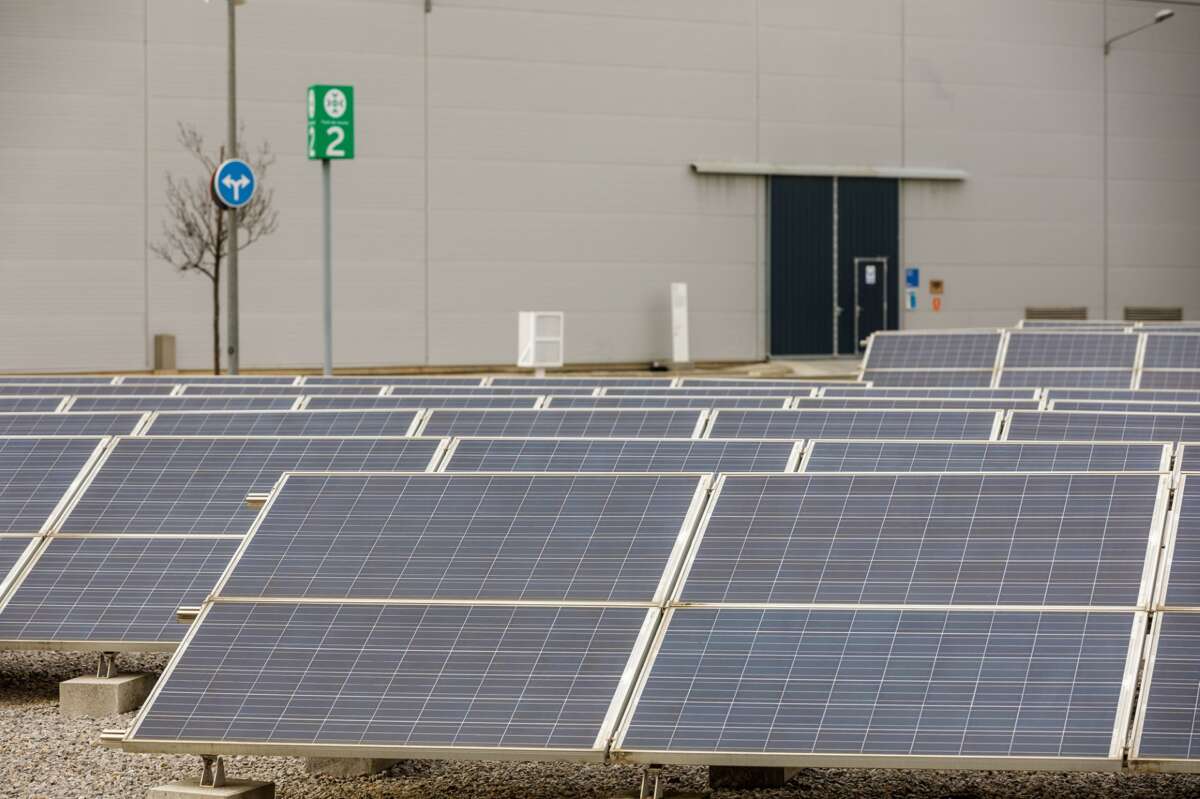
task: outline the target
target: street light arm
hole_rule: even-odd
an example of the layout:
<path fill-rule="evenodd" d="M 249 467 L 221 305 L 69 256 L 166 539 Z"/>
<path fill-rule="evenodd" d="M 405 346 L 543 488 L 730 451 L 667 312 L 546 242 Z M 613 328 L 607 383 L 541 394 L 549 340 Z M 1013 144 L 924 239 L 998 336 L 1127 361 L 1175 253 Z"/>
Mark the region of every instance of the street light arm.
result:
<path fill-rule="evenodd" d="M 1111 38 L 1106 41 L 1104 47 L 1104 55 L 1110 54 L 1112 47 L 1115 43 L 1168 20 L 1174 16 L 1174 12 L 1169 10 L 1163 10 L 1158 12 L 1153 19 L 1149 22 L 1131 30 Z"/>

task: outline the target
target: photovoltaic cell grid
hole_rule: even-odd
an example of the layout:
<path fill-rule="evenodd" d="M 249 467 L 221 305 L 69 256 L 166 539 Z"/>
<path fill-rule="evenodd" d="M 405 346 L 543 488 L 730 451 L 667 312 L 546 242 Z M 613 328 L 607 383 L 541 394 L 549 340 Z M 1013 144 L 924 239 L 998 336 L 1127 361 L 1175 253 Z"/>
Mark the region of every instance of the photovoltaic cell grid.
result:
<path fill-rule="evenodd" d="M 424 393 L 433 393 L 445 395 L 486 396 L 539 396 L 549 393 L 546 388 L 527 386 L 466 387 L 462 386 L 421 386 L 420 391 Z M 590 387 L 562 387 L 554 389 L 553 393 L 563 395 L 592 396 L 598 389 Z M 414 394 L 414 386 L 393 386 L 391 394 Z M 645 393 L 656 389 L 637 388 L 631 390 L 638 393 Z M 309 393 L 315 393 L 309 387 Z"/>
<path fill-rule="evenodd" d="M 65 399 L 65 396 L 0 396 L 0 412 L 55 412 Z"/>
<path fill-rule="evenodd" d="M 0 642 L 111 642 L 120 649 L 131 645 L 173 643 L 181 639 L 187 628 L 175 620 L 177 607 L 202 603 L 239 545 L 238 539 L 111 537 L 68 538 L 52 537 L 0 610 Z"/>
<path fill-rule="evenodd" d="M 481 385 L 481 377 L 431 376 L 394 376 L 380 375 L 378 376 L 344 376 L 340 377 L 326 376 L 310 376 L 305 378 L 303 383 L 304 387 L 327 386 L 371 385 L 378 387 L 383 386 L 446 386 L 477 387 Z"/>
<path fill-rule="evenodd" d="M 122 378 L 121 385 L 156 384 L 162 385 L 189 384 L 205 384 L 218 385 L 222 384 L 237 385 L 252 385 L 256 384 L 271 385 L 293 385 L 296 379 L 291 376 L 282 375 L 278 376 L 270 375 L 240 375 L 215 375 L 211 376 L 189 375 L 185 376 L 141 375 L 127 375 Z"/>
<path fill-rule="evenodd" d="M 33 540 L 33 536 L 0 536 L 0 582 L 4 581 L 5 577 L 17 562 Z"/>
<path fill-rule="evenodd" d="M 811 388 L 784 388 L 778 387 L 750 388 L 731 386 L 723 388 L 679 388 L 669 390 L 671 397 L 690 398 L 735 397 L 768 398 L 799 396 L 810 396 L 815 389 Z M 604 390 L 603 397 L 613 398 L 618 397 L 637 397 L 660 396 L 661 392 L 637 388 L 609 388 Z"/>
<path fill-rule="evenodd" d="M 799 398 L 794 401 L 794 407 L 802 409 L 807 408 L 885 409 L 893 408 L 898 409 L 936 410 L 940 409 L 981 410 L 1004 410 L 1017 408 L 1031 410 L 1039 409 L 1041 401 L 1033 400 L 996 399 L 920 398 L 870 398 L 818 397 L 816 398 Z"/>
<path fill-rule="evenodd" d="M 1137 335 L 1124 333 L 1056 332 L 1012 332 L 1009 336 L 1002 369 L 1060 369 L 1073 368 L 1100 369 L 1109 368 L 1130 370 L 1134 369 L 1139 339 Z"/>
<path fill-rule="evenodd" d="M 1055 400 L 1050 402 L 1048 410 L 1064 411 L 1121 412 L 1181 413 L 1200 413 L 1200 403 L 1149 402 L 1102 401 L 1088 400 Z"/>
<path fill-rule="evenodd" d="M 7 384 L 46 384 L 70 386 L 75 385 L 93 385 L 100 384 L 107 385 L 112 383 L 113 378 L 97 376 L 57 376 L 42 374 L 36 375 L 8 375 L 0 376 L 0 385 Z"/>
<path fill-rule="evenodd" d="M 101 383 L 80 384 L 75 386 L 58 384 L 19 384 L 7 383 L 0 386 L 0 393 L 7 396 L 20 395 L 74 394 L 79 393 L 98 396 L 107 395 L 168 395 L 174 389 L 174 385 L 112 385 Z"/>
<path fill-rule="evenodd" d="M 453 444 L 441 471 L 450 472 L 478 471 L 581 472 L 693 472 L 714 474 L 724 472 L 781 472 L 791 469 L 797 445 L 793 442 L 740 440 L 736 441 L 699 440 L 605 439 L 498 439 L 459 438 Z"/>
<path fill-rule="evenodd" d="M 248 493 L 269 491 L 284 472 L 299 469 L 357 471 L 420 471 L 429 467 L 441 443 L 438 439 L 315 439 L 223 438 L 191 439 L 134 437 L 120 439 L 97 469 L 59 527 L 61 533 L 90 534 L 184 534 L 245 535 L 258 512 L 245 506 Z"/>
<path fill-rule="evenodd" d="M 660 389 L 668 392 L 674 380 L 667 378 L 630 378 L 608 377 L 556 378 L 496 377 L 491 380 L 491 387 L 518 386 L 544 388 L 547 394 L 555 393 L 555 387 L 636 387 Z"/>
<path fill-rule="evenodd" d="M 814 441 L 809 444 L 802 471 L 808 472 L 1163 472 L 1168 470 L 1169 446 L 1161 444 L 1009 442 L 855 441 Z"/>
<path fill-rule="evenodd" d="M 0 436 L 94 436 L 131 434 L 143 420 L 143 413 L 34 413 L 0 413 Z"/>
<path fill-rule="evenodd" d="M 883 369 L 993 369 L 1001 341 L 1001 332 L 978 332 L 980 333 L 874 334 L 864 364 L 865 370 L 871 371 Z"/>
<path fill-rule="evenodd" d="M 783 389 L 790 391 L 795 390 L 800 392 L 808 388 L 819 388 L 831 385 L 854 387 L 865 387 L 866 383 L 859 381 L 828 379 L 787 379 L 783 380 L 759 378 L 739 379 L 705 378 L 683 378 L 680 382 L 680 387 L 686 389 L 706 389 L 715 390 L 726 388 Z"/>
<path fill-rule="evenodd" d="M 893 610 L 694 609 L 673 611 L 633 711 L 631 723 L 613 748 L 622 752 L 712 752 L 710 762 L 722 762 L 722 755 L 833 755 L 1079 758 L 1102 760 L 1118 756 L 1123 732 L 1121 695 L 1131 635 L 1138 620 L 1133 613 L 1046 612 L 1042 613 Z"/>
<path fill-rule="evenodd" d="M 540 437 L 688 438 L 697 435 L 705 411 L 701 410 L 624 409 L 576 410 L 463 410 L 435 409 L 430 412 L 421 429 L 421 435 L 440 436 Z"/>
<path fill-rule="evenodd" d="M 1012 441 L 1092 441 L 1175 442 L 1200 439 L 1200 414 L 1174 414 L 1048 411 L 1041 412 L 1013 411 L 1006 426 L 1005 439 Z"/>
<path fill-rule="evenodd" d="M 146 431 L 146 435 L 159 436 L 306 436 L 408 436 L 419 412 L 414 410 L 365 410 L 361 411 L 211 412 L 159 412 L 153 418 Z"/>
<path fill-rule="evenodd" d="M 1167 552 L 1159 582 L 1158 606 L 1169 609 L 1200 609 L 1200 476 L 1186 475 L 1176 489 L 1171 521 L 1168 532 Z"/>
<path fill-rule="evenodd" d="M 948 411 L 807 409 L 803 410 L 716 410 L 708 434 L 709 438 L 801 439 L 824 438 L 865 439 L 891 438 L 904 439 L 950 439 L 985 440 L 995 437 L 998 413 L 991 411 Z"/>
<path fill-rule="evenodd" d="M 101 438 L 0 438 L 0 533 L 37 534 L 44 531 L 56 509 L 100 445 Z"/>
<path fill-rule="evenodd" d="M 769 408 L 782 409 L 788 401 L 788 397 L 723 397 L 623 396 L 578 397 L 549 396 L 544 407 L 551 408 L 583 408 L 590 409 L 613 408 Z"/>
<path fill-rule="evenodd" d="M 276 397 L 264 396 L 122 396 L 108 397 L 76 396 L 68 410 L 72 412 L 184 410 L 290 410 L 298 399 L 293 396 Z"/>
<path fill-rule="evenodd" d="M 412 409 L 431 408 L 518 408 L 533 409 L 539 400 L 537 396 L 445 396 L 441 395 L 431 396 L 392 395 L 367 397 L 355 396 L 308 396 L 305 409 L 310 410 Z"/>
<path fill-rule="evenodd" d="M 966 387 L 985 388 L 991 385 L 994 374 L 992 370 L 936 370 L 892 371 L 872 369 L 863 373 L 863 379 L 872 383 L 874 387 Z"/>
<path fill-rule="evenodd" d="M 1200 371 L 1156 371 L 1147 369 L 1140 373 L 1139 389 L 1160 389 L 1193 390 L 1200 389 Z"/>
<path fill-rule="evenodd" d="M 1143 687 L 1138 729 L 1140 733 L 1134 743 L 1133 758 L 1140 760 L 1195 760 L 1200 757 L 1200 637 L 1200 613 L 1159 613 L 1155 619 L 1154 643 L 1146 669 Z"/>
<path fill-rule="evenodd" d="M 698 475 L 584 475 L 444 474 L 407 476 L 291 474 L 277 491 L 219 592 L 221 596 L 238 598 L 523 600 L 656 602 L 671 583 L 670 559 L 686 541 L 685 523 L 696 511 L 707 481 Z"/>
<path fill-rule="evenodd" d="M 619 683 L 633 656 L 649 613 L 645 609 L 556 607 L 293 604 L 244 603 L 212 605 L 130 737 L 134 740 L 284 744 L 374 744 L 394 748 L 476 750 L 590 751 L 590 758 L 601 759 L 620 698 Z"/>
<path fill-rule="evenodd" d="M 1048 400 L 1090 400 L 1135 401 L 1194 402 L 1200 402 L 1200 391 L 1138 390 L 1125 389 L 1121 390 L 1054 388 L 1047 390 Z"/>
<path fill-rule="evenodd" d="M 1177 369 L 1200 370 L 1200 335 L 1192 334 L 1164 334 L 1156 333 L 1146 336 L 1146 347 L 1142 366 L 1146 369 Z"/>
<path fill-rule="evenodd" d="M 319 390 L 312 386 L 278 385 L 273 384 L 233 385 L 220 383 L 212 384 L 205 384 L 188 383 L 183 386 L 182 396 L 234 395 L 247 396 L 265 395 L 286 396 L 297 396 L 310 393 L 314 394 L 364 396 L 377 395 L 383 390 L 381 386 L 350 385 L 346 386 L 321 386 Z"/>
<path fill-rule="evenodd" d="M 823 389 L 821 396 L 825 398 L 843 397 L 848 398 L 879 399 L 897 398 L 922 399 L 969 399 L 992 400 L 1036 400 L 1036 391 L 1032 389 L 1009 389 L 937 387 L 929 388 L 876 387 L 866 388 L 847 388 L 830 386 Z"/>
<path fill-rule="evenodd" d="M 1187 442 L 1179 445 L 1176 451 L 1177 465 L 1178 470 L 1184 473 L 1200 473 L 1200 442 Z"/>
<path fill-rule="evenodd" d="M 1063 369 L 1004 369 L 1000 374 L 999 383 L 1000 387 L 1061 388 L 1100 388 L 1129 389 L 1133 379 L 1133 371 L 1127 370 L 1111 369 L 1107 370 Z"/>
<path fill-rule="evenodd" d="M 1149 602 L 1149 588 L 1142 585 L 1157 555 L 1159 523 L 1166 502 L 1165 479 L 1155 475 L 731 475 L 723 478 L 708 511 L 679 591 L 680 601 L 720 603 L 845 603 L 1135 607 Z"/>

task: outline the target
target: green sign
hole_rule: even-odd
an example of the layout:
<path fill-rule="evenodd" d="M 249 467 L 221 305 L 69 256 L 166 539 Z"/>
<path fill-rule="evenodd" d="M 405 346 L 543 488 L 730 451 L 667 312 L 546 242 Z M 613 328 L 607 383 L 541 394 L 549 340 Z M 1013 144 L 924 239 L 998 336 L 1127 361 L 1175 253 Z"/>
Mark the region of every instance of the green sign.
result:
<path fill-rule="evenodd" d="M 307 101 L 308 114 L 307 143 L 308 158 L 312 160 L 330 160 L 353 159 L 355 150 L 354 139 L 354 94 L 352 86 L 313 85 L 309 87 Z"/>

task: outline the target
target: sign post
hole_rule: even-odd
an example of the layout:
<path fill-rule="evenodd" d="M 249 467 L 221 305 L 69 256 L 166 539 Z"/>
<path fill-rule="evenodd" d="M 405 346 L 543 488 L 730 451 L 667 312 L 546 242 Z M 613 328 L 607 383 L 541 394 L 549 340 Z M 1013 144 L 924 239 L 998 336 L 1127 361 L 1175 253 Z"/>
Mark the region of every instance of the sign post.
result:
<path fill-rule="evenodd" d="M 324 345 L 323 374 L 332 375 L 333 364 L 332 343 L 332 240 L 331 160 L 353 160 L 355 151 L 353 101 L 354 95 L 353 86 L 314 85 L 309 87 L 307 98 L 308 120 L 307 129 L 308 159 L 321 161 L 322 189 L 324 319 Z"/>
<path fill-rule="evenodd" d="M 222 161 L 214 171 L 211 182 L 212 195 L 218 205 L 228 210 L 228 301 L 227 305 L 228 323 L 228 372 L 232 375 L 238 375 L 240 359 L 238 313 L 238 245 L 236 228 L 239 210 L 253 199 L 257 183 L 253 170 L 248 163 L 240 159 L 235 158 Z"/>

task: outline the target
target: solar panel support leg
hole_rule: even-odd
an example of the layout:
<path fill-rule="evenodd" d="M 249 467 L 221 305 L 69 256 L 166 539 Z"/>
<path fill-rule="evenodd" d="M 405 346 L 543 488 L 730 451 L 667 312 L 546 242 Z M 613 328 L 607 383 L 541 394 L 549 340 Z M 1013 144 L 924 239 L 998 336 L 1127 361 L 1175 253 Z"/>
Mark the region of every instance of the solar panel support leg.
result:
<path fill-rule="evenodd" d="M 661 799 L 663 794 L 661 774 L 661 767 L 657 766 L 649 766 L 643 771 L 639 795 L 639 799 Z"/>
<path fill-rule="evenodd" d="M 100 652 L 98 659 L 96 677 L 103 679 L 110 679 L 117 676 L 118 672 L 116 665 L 116 652 Z"/>
<path fill-rule="evenodd" d="M 201 755 L 202 763 L 202 773 L 200 783 L 201 787 L 224 787 L 226 784 L 226 778 L 223 758 L 219 756 Z"/>

